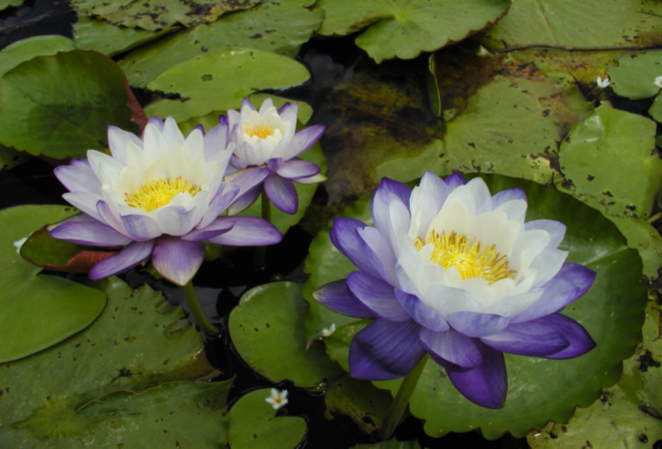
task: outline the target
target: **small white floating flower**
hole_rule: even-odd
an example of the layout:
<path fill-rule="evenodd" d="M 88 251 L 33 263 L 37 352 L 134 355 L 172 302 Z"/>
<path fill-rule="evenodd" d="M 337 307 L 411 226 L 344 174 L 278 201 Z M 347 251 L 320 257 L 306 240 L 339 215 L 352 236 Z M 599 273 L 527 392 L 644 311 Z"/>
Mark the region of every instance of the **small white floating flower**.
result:
<path fill-rule="evenodd" d="M 657 87 L 661 87 L 662 89 L 662 76 L 659 76 L 655 78 L 654 83 Z"/>
<path fill-rule="evenodd" d="M 604 79 L 602 79 L 599 75 L 596 80 L 596 83 L 599 88 L 604 89 L 608 87 L 611 83 L 610 79 L 607 77 Z"/>
<path fill-rule="evenodd" d="M 25 237 L 14 242 L 13 244 L 16 249 L 16 253 L 20 255 L 20 251 L 23 245 L 27 240 L 29 238 Z"/>
<path fill-rule="evenodd" d="M 280 391 L 274 388 L 271 388 L 270 396 L 265 399 L 266 403 L 267 402 L 271 405 L 274 410 L 277 410 L 284 406 L 288 403 L 287 397 L 289 391 L 285 390 Z"/>
<path fill-rule="evenodd" d="M 336 329 L 336 325 L 334 324 L 330 324 L 332 325 L 328 328 L 325 328 L 318 332 L 318 333 L 320 336 L 321 337 L 329 337 L 334 333 Z"/>

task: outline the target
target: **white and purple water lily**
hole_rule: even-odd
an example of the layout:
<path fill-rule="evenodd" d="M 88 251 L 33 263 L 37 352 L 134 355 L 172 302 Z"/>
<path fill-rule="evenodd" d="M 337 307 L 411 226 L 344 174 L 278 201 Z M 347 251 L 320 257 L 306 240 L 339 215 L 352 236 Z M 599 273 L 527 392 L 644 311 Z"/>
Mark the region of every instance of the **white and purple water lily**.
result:
<path fill-rule="evenodd" d="M 558 312 L 587 291 L 594 281 L 595 273 L 581 265 L 565 262 L 568 252 L 557 249 L 565 234 L 565 226 L 558 221 L 538 220 L 524 223 L 528 202 L 522 189 L 505 190 L 492 196 L 480 177 L 468 182 L 459 174 L 451 175 L 444 181 L 428 171 L 413 190 L 401 183 L 384 178 L 372 199 L 373 227 L 351 218 L 335 218 L 330 235 L 334 245 L 359 268 L 345 279 L 328 284 L 315 291 L 314 296 L 320 303 L 337 312 L 353 317 L 376 320 L 353 336 L 349 353 L 350 374 L 356 378 L 370 380 L 393 379 L 407 375 L 427 352 L 439 364 L 445 368 L 452 383 L 469 400 L 484 407 L 499 408 L 505 403 L 507 379 L 503 353 L 558 359 L 577 357 L 592 349 L 596 344 L 581 325 Z"/>
<path fill-rule="evenodd" d="M 316 164 L 296 157 L 311 147 L 321 136 L 325 129 L 324 125 L 315 125 L 296 132 L 298 105 L 287 103 L 277 110 L 270 98 L 264 100 L 258 112 L 250 100 L 245 98 L 240 111 L 229 110 L 227 116 L 220 118 L 221 122 L 227 121 L 230 130 L 229 141 L 235 145 L 234 154 L 230 162 L 233 173 L 229 179 L 241 188 L 240 195 L 228 211 L 232 215 L 249 207 L 258 197 L 263 188 L 268 198 L 278 209 L 289 214 L 295 214 L 298 208 L 298 198 L 293 182 L 306 184 L 323 182 L 326 178 Z"/>
<path fill-rule="evenodd" d="M 112 156 L 89 149 L 87 159 L 73 160 L 70 165 L 56 168 L 54 173 L 69 191 L 62 197 L 85 213 L 68 219 L 50 230 L 50 235 L 59 239 L 90 246 L 126 246 L 117 254 L 94 265 L 89 274 L 93 280 L 128 271 L 151 256 L 153 266 L 162 276 L 179 285 L 184 285 L 195 275 L 204 258 L 204 240 L 218 244 L 236 246 L 272 245 L 281 241 L 282 234 L 267 221 L 256 217 L 219 217 L 239 195 L 239 186 L 222 182 L 235 144 L 227 144 L 228 125 L 220 124 L 205 134 L 201 127 L 194 129 L 185 139 L 172 116 L 163 121 L 153 116 L 146 125 L 142 138 L 112 126 L 108 127 L 108 140 Z"/>

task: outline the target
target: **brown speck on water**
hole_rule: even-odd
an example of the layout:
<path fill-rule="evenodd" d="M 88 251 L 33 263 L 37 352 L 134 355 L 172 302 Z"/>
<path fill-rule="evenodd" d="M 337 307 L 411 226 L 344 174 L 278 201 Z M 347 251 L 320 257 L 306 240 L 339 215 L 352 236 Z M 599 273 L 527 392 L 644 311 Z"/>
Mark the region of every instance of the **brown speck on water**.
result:
<path fill-rule="evenodd" d="M 614 317 L 615 313 L 614 311 L 613 311 L 610 316 L 610 317 Z"/>

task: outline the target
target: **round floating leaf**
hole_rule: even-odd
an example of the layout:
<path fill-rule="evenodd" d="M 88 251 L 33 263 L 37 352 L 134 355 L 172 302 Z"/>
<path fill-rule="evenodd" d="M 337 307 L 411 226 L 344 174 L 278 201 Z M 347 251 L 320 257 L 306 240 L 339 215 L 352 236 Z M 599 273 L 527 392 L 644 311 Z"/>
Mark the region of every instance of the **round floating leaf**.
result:
<path fill-rule="evenodd" d="M 662 54 L 658 51 L 648 51 L 650 52 L 637 53 L 626 55 L 618 59 L 618 66 L 611 68 L 607 72 L 612 82 L 612 90 L 618 95 L 626 97 L 634 100 L 648 98 L 657 95 L 660 91 L 660 86 L 656 85 L 654 81 L 658 77 L 662 77 Z"/>
<path fill-rule="evenodd" d="M 228 438 L 231 449 L 252 449 L 257 447 L 267 449 L 289 449 L 297 447 L 306 432 L 306 423 L 304 419 L 296 416 L 285 416 L 281 417 L 275 416 L 276 412 L 264 399 L 271 397 L 269 389 L 259 389 L 242 396 L 232 407 L 229 414 L 229 423 Z"/>
<path fill-rule="evenodd" d="M 67 449 L 88 447 L 95 442 L 122 447 L 160 448 L 171 447 L 210 449 L 226 444 L 227 437 L 225 413 L 227 397 L 233 380 L 223 382 L 207 383 L 179 382 L 167 383 L 139 394 L 125 391 L 120 391 L 94 399 L 79 409 L 60 408 L 57 402 L 51 408 L 41 409 L 26 421 L 15 426 L 0 428 L 0 441 L 8 447 L 38 447 L 48 449 Z"/>
<path fill-rule="evenodd" d="M 3 311 L 0 315 L 0 327 L 4 336 L 3 343 L 0 347 L 0 363 L 19 359 L 43 350 L 62 341 L 86 328 L 99 316 L 106 303 L 105 295 L 97 290 L 73 282 L 61 277 L 45 275 L 39 276 L 41 269 L 23 260 L 14 245 L 20 245 L 22 239 L 27 238 L 30 231 L 49 223 L 60 221 L 75 212 L 72 208 L 60 206 L 21 206 L 0 211 L 0 227 L 3 231 L 0 237 L 0 244 L 3 248 L 0 252 L 0 307 Z"/>
<path fill-rule="evenodd" d="M 45 414 L 53 420 L 45 425 L 55 432 L 58 424 L 90 402 L 118 391 L 140 392 L 167 382 L 198 379 L 216 373 L 206 360 L 200 334 L 186 322 L 180 308 L 169 305 L 159 292 L 154 291 L 147 286 L 132 291 L 122 280 L 112 277 L 94 284 L 108 296 L 108 306 L 95 323 L 84 331 L 49 349 L 25 359 L 1 365 L 3 375 L 0 384 L 3 394 L 0 403 L 0 427 L 23 423 L 35 433 L 41 425 L 39 420 L 30 420 L 34 415 Z M 53 285 L 47 294 L 54 295 L 62 287 Z M 40 310 L 40 306 L 34 306 L 30 311 Z M 69 295 L 80 299 L 80 293 Z"/>
<path fill-rule="evenodd" d="M 662 123 L 662 96 L 658 95 L 653 102 L 648 112 L 653 119 L 659 123 Z"/>
<path fill-rule="evenodd" d="M 609 215 L 647 217 L 651 211 L 658 193 L 662 187 L 662 161 L 651 153 L 655 146 L 656 123 L 651 120 L 641 116 L 612 108 L 604 104 L 582 123 L 575 125 L 561 145 L 559 162 L 566 179 L 572 183 L 573 194 L 594 207 L 607 211 Z"/>
<path fill-rule="evenodd" d="M 3 10 L 11 6 L 14 7 L 20 6 L 23 2 L 25 0 L 0 0 L 0 10 Z"/>
<path fill-rule="evenodd" d="M 164 72 L 148 85 L 149 90 L 181 95 L 182 100 L 159 99 L 145 108 L 145 112 L 149 117 L 155 115 L 160 117 L 173 116 L 180 122 L 193 117 L 203 116 L 213 111 L 231 109 L 235 107 L 238 101 L 257 90 L 266 89 L 280 89 L 304 83 L 310 76 L 306 68 L 301 64 L 291 58 L 264 51 L 241 48 L 220 48 L 195 57 Z"/>
<path fill-rule="evenodd" d="M 178 23 L 191 28 L 199 24 L 213 22 L 222 15 L 236 10 L 247 9 L 265 0 L 198 0 L 194 2 L 183 0 L 151 0 L 147 2 L 143 0 L 123 0 L 116 2 L 109 2 L 105 0 L 72 0 L 71 4 L 75 9 L 88 15 L 98 16 L 115 25 L 129 27 L 138 27 L 152 31 L 169 28 Z"/>
<path fill-rule="evenodd" d="M 655 0 L 621 0 L 615 1 L 593 0 L 513 0 L 507 16 L 495 26 L 486 32 L 486 37 L 498 48 L 534 44 L 546 44 L 576 47 L 651 45 L 660 39 L 659 30 L 662 25 L 662 4 Z"/>
<path fill-rule="evenodd" d="M 463 39 L 491 25 L 501 19 L 506 14 L 511 0 L 467 0 L 460 2 L 452 0 L 440 0 L 432 2 L 425 0 L 366 0 L 362 1 L 346 0 L 319 0 L 314 8 L 324 10 L 325 18 L 318 32 L 323 35 L 346 35 L 370 27 L 356 39 L 356 44 L 378 63 L 385 59 L 397 58 L 404 59 L 413 59 L 423 51 L 430 52 Z"/>
<path fill-rule="evenodd" d="M 140 45 L 144 44 L 161 36 L 168 31 L 155 32 L 132 28 L 121 27 L 113 25 L 108 22 L 90 17 L 84 14 L 78 13 L 78 22 L 73 25 L 74 43 L 77 48 L 83 50 L 93 50 L 111 56 L 128 50 Z"/>
<path fill-rule="evenodd" d="M 305 388 L 315 388 L 321 380 L 333 381 L 344 373 L 335 363 L 330 361 L 321 345 L 312 345 L 306 350 L 307 341 L 304 334 L 303 322 L 307 304 L 302 298 L 299 285 L 289 282 L 277 282 L 253 288 L 243 295 L 238 306 L 230 313 L 229 328 L 231 337 L 238 352 L 251 368 L 275 383 L 290 379 L 297 386 Z"/>
<path fill-rule="evenodd" d="M 637 250 L 643 262 L 643 274 L 652 279 L 658 276 L 657 271 L 662 265 L 662 237 L 658 231 L 650 224 L 645 220 L 633 217 L 619 217 L 609 216 L 608 218 L 617 226 L 619 230 L 627 239 L 629 247 Z"/>
<path fill-rule="evenodd" d="M 13 149 L 0 144 L 0 170 L 9 169 L 19 165 L 28 160 L 31 159 L 31 156 L 25 153 L 17 151 Z"/>
<path fill-rule="evenodd" d="M 61 36 L 48 35 L 44 36 L 38 36 L 18 41 L 4 48 L 0 53 L 0 75 L 3 75 L 20 64 L 39 56 L 55 55 L 59 52 L 67 52 L 75 49 L 74 44 L 70 39 Z"/>
<path fill-rule="evenodd" d="M 420 444 L 416 441 L 405 441 L 401 442 L 394 438 L 394 439 L 378 443 L 370 444 L 365 444 L 354 446 L 353 449 L 420 449 Z"/>
<path fill-rule="evenodd" d="M 495 439 L 507 431 L 518 437 L 526 435 L 531 428 L 543 428 L 550 419 L 559 422 L 568 421 L 577 405 L 587 406 L 597 399 L 600 388 L 613 385 L 622 373 L 622 360 L 630 356 L 640 337 L 646 299 L 646 287 L 641 280 L 641 261 L 636 251 L 627 248 L 625 240 L 614 225 L 597 211 L 554 189 L 522 180 L 496 176 L 483 176 L 493 193 L 510 188 L 524 188 L 528 198 L 527 221 L 545 218 L 562 221 L 568 228 L 561 248 L 570 252 L 569 261 L 584 265 L 597 272 L 596 281 L 587 294 L 562 311 L 583 325 L 597 343 L 597 347 L 587 354 L 572 360 L 552 360 L 506 355 L 509 385 L 505 408 L 498 410 L 485 409 L 470 402 L 457 392 L 448 379 L 444 369 L 432 361 L 428 362 L 410 402 L 412 415 L 425 420 L 425 430 L 428 435 L 439 436 L 451 431 L 464 432 L 479 428 L 487 439 Z M 327 254 L 317 251 L 330 245 L 328 232 L 324 231 L 316 240 L 317 245 L 312 245 L 306 268 L 312 272 L 305 291 L 311 291 L 330 281 L 343 278 L 356 268 L 346 261 L 334 267 Z M 338 329 L 327 341 L 331 358 L 342 357 L 341 365 L 345 365 L 351 336 L 365 325 L 367 321 L 356 321 Z M 369 212 L 369 202 L 357 203 L 354 214 L 359 219 Z M 375 382 L 378 387 L 389 388 L 394 395 L 401 381 Z"/>
<path fill-rule="evenodd" d="M 312 11 L 308 8 L 313 4 L 314 0 L 269 0 L 252 8 L 224 16 L 214 23 L 202 25 L 166 37 L 132 52 L 119 62 L 131 85 L 142 88 L 166 70 L 195 56 L 223 47 L 245 47 L 277 53 L 293 57 L 297 54 L 301 45 L 309 40 L 311 35 L 320 25 L 324 14 L 320 11 Z"/>
<path fill-rule="evenodd" d="M 137 131 L 137 126 L 131 122 L 131 111 L 127 105 L 129 101 L 122 72 L 110 59 L 96 52 L 76 50 L 51 56 L 41 56 L 25 62 L 6 73 L 0 82 L 0 113 L 4 118 L 0 124 L 0 143 L 37 156 L 41 154 L 51 158 L 84 157 L 89 148 L 107 148 L 106 137 L 107 125 L 114 125 L 126 130 Z"/>

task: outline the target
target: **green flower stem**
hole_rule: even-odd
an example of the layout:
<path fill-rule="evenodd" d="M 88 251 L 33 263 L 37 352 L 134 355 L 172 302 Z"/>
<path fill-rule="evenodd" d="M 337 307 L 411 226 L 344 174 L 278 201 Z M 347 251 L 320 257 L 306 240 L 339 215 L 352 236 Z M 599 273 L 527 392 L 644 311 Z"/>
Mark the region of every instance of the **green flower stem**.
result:
<path fill-rule="evenodd" d="M 263 187 L 261 194 L 261 206 L 262 218 L 271 223 L 271 203 Z M 266 254 L 267 246 L 256 247 L 256 250 L 254 260 L 254 265 L 256 269 L 261 269 L 265 267 Z"/>
<path fill-rule="evenodd" d="M 658 212 L 647 220 L 649 224 L 651 224 L 660 219 L 661 217 L 662 219 L 662 212 Z"/>
<path fill-rule="evenodd" d="M 221 332 L 214 326 L 210 324 L 204 315 L 198 300 L 191 279 L 183 287 L 187 302 L 195 321 L 201 329 L 204 334 L 210 337 L 216 337 Z"/>
<path fill-rule="evenodd" d="M 427 353 L 423 357 L 410 373 L 405 376 L 394 399 L 387 412 L 386 417 L 380 429 L 377 431 L 376 436 L 379 441 L 385 441 L 391 437 L 395 429 L 400 422 L 419 379 L 429 357 Z"/>

